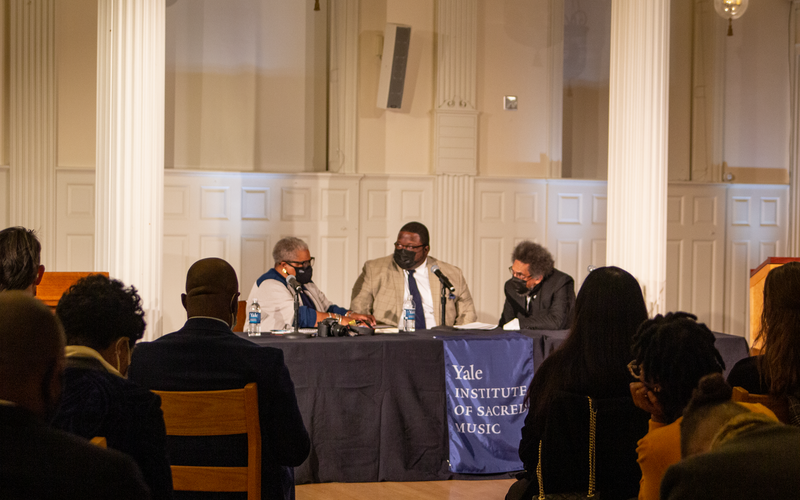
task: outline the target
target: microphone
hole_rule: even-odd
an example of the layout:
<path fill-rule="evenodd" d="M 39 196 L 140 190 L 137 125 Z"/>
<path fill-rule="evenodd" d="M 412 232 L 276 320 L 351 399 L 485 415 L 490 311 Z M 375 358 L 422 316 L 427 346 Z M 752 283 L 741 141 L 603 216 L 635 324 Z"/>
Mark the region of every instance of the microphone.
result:
<path fill-rule="evenodd" d="M 299 283 L 294 275 L 288 275 L 287 278 L 287 283 L 298 293 L 302 291 L 302 285 Z"/>
<path fill-rule="evenodd" d="M 455 293 L 455 288 L 449 280 L 441 271 L 438 265 L 439 264 L 435 264 L 430 268 L 439 279 L 444 287 L 448 289 L 453 293 Z"/>

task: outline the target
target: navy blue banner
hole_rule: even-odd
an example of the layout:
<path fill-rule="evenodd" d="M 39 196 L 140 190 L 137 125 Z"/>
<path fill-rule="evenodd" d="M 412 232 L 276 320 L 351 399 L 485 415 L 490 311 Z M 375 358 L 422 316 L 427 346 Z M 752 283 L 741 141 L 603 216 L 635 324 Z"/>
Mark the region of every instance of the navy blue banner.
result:
<path fill-rule="evenodd" d="M 443 339 L 444 351 L 450 457 L 450 471 L 458 473 L 498 473 L 522 470 L 522 464 L 518 456 L 518 447 L 526 413 L 521 406 L 534 372 L 532 339 L 515 332 L 509 332 L 486 337 L 454 337 Z"/>

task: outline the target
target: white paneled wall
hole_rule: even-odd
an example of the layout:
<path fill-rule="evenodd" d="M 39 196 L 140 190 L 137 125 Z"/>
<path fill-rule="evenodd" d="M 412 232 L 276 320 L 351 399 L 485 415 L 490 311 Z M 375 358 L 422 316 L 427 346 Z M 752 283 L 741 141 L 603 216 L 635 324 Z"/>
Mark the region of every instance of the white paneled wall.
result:
<path fill-rule="evenodd" d="M 724 331 L 732 334 L 749 337 L 749 271 L 756 267 L 768 257 L 786 255 L 788 240 L 789 214 L 789 186 L 753 185 L 731 185 L 727 191 L 726 262 L 725 276 Z"/>
<path fill-rule="evenodd" d="M 479 321 L 493 323 L 499 321 L 504 299 L 503 285 L 510 275 L 507 269 L 511 264 L 511 254 L 518 241 L 529 240 L 545 244 L 547 215 L 547 180 L 477 178 L 475 182 L 475 237 L 472 249 L 475 265 L 469 285 L 473 296 Z"/>
<path fill-rule="evenodd" d="M 188 267 L 199 258 L 215 256 L 228 260 L 239 273 L 241 294 L 246 298 L 255 279 L 272 266 L 271 248 L 282 236 L 295 235 L 307 241 L 317 261 L 313 278 L 333 301 L 347 308 L 352 286 L 365 260 L 389 255 L 399 227 L 414 219 L 427 224 L 431 232 L 431 253 L 463 268 L 473 295 L 480 321 L 495 323 L 501 311 L 511 252 L 518 242 L 527 239 L 546 245 L 553 254 L 558 268 L 574 276 L 578 288 L 587 274 L 587 265 L 605 265 L 606 183 L 598 181 L 555 180 L 477 177 L 466 179 L 455 177 L 379 175 L 222 173 L 166 170 L 164 194 L 164 333 L 178 329 L 185 319 L 180 300 Z M 788 186 L 672 183 L 668 192 L 667 309 L 693 311 L 714 330 L 747 336 L 749 270 L 769 256 L 783 256 L 788 239 Z M 94 228 L 94 171 L 59 168 L 57 172 L 56 271 L 83 271 L 92 269 Z M 0 222 L 8 226 L 8 168 L 0 168 Z"/>
<path fill-rule="evenodd" d="M 606 183 L 598 181 L 573 181 L 559 180 L 548 182 L 548 194 L 547 245 L 553 255 L 558 269 L 572 276 L 575 280 L 576 292 L 588 273 L 588 266 L 602 267 L 606 263 L 606 222 L 607 208 Z"/>
<path fill-rule="evenodd" d="M 667 213 L 667 311 L 688 311 L 694 313 L 714 331 L 723 331 L 724 266 L 725 204 L 726 185 L 699 185 L 687 183 L 672 183 L 668 190 Z"/>
<path fill-rule="evenodd" d="M 95 170 L 79 169 L 58 169 L 56 173 L 56 241 L 57 249 L 55 257 L 56 271 L 89 271 L 94 270 L 95 198 Z"/>

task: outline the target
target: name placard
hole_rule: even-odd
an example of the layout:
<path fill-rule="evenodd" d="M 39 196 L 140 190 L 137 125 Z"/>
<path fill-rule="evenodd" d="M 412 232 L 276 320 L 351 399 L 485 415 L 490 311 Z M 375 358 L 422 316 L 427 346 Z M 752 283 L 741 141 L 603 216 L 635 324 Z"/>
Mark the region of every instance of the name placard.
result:
<path fill-rule="evenodd" d="M 518 448 L 526 412 L 522 407 L 523 401 L 534 372 L 532 339 L 515 332 L 509 332 L 486 337 L 451 337 L 443 339 L 449 439 L 450 471 L 460 473 L 498 473 L 521 470 L 523 465 L 518 456 Z"/>

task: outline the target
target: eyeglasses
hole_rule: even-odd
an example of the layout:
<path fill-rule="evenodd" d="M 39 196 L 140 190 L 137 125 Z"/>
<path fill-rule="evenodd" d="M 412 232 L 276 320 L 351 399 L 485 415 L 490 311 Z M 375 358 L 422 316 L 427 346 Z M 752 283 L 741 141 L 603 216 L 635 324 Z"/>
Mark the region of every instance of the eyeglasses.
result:
<path fill-rule="evenodd" d="M 403 245 L 398 242 L 395 242 L 394 245 L 395 249 L 400 250 L 406 249 L 408 250 L 415 251 L 415 252 L 419 249 L 424 247 L 427 245 L 419 245 L 415 246 L 409 245 Z"/>
<path fill-rule="evenodd" d="M 628 370 L 632 377 L 643 384 L 651 391 L 655 393 L 660 392 L 660 387 L 649 383 L 644 379 L 643 372 L 641 365 L 636 362 L 636 360 L 632 360 L 627 366 Z"/>
<path fill-rule="evenodd" d="M 313 267 L 316 258 L 312 257 L 309 260 L 301 262 L 295 261 L 286 261 L 286 263 L 295 268 L 306 268 Z"/>
<path fill-rule="evenodd" d="M 513 277 L 524 280 L 526 282 L 532 278 L 531 276 L 527 275 L 527 276 L 520 273 L 516 272 L 513 270 L 513 266 L 510 266 L 508 269 Z"/>

